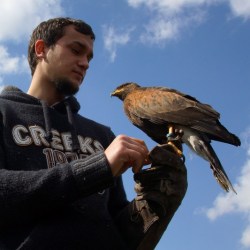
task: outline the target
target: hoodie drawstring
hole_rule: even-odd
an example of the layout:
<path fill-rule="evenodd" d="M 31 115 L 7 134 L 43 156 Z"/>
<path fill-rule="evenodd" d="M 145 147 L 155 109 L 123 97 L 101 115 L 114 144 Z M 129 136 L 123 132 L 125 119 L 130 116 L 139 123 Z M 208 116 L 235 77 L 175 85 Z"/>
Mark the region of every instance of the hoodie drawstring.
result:
<path fill-rule="evenodd" d="M 71 127 L 72 144 L 72 149 L 75 153 L 75 151 L 80 151 L 80 146 L 77 135 L 76 127 L 74 121 L 73 115 L 70 105 L 68 101 L 63 102 L 65 103 L 66 111 L 67 111 L 68 121 Z"/>
<path fill-rule="evenodd" d="M 70 125 L 71 129 L 70 129 L 72 140 L 72 151 L 75 152 L 79 152 L 80 150 L 80 145 L 78 140 L 76 128 L 74 123 L 74 119 L 73 115 L 69 102 L 65 101 L 64 102 L 64 103 L 66 110 L 68 121 Z M 46 133 L 45 138 L 50 142 L 52 141 L 52 137 L 53 137 L 52 131 L 51 122 L 49 114 L 49 107 L 47 103 L 45 101 L 41 100 L 43 111 L 45 123 L 45 127 Z"/>
<path fill-rule="evenodd" d="M 45 127 L 46 133 L 45 138 L 50 142 L 52 141 L 52 137 L 53 137 L 51 129 L 51 123 L 49 115 L 49 109 L 47 103 L 45 101 L 41 100 L 41 102 L 43 110 L 44 117 L 45 123 Z"/>

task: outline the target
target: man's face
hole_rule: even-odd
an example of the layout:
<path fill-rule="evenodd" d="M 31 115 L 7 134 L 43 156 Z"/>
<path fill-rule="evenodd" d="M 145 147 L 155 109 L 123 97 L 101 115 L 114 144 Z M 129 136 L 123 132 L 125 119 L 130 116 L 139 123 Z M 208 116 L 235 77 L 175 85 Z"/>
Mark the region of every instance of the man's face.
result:
<path fill-rule="evenodd" d="M 80 33 L 76 31 L 74 25 L 69 26 L 65 27 L 65 35 L 57 41 L 53 48 L 47 48 L 46 64 L 44 69 L 49 81 L 53 83 L 60 94 L 67 95 L 72 95 L 78 92 L 80 86 L 86 74 L 86 72 L 89 66 L 89 63 L 93 56 L 93 41 L 89 35 L 85 35 Z"/>

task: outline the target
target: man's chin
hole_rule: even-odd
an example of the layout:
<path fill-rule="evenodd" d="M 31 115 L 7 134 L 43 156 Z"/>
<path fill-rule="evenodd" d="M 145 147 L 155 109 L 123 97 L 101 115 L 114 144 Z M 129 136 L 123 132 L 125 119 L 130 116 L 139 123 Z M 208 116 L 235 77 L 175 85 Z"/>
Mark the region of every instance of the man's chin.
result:
<path fill-rule="evenodd" d="M 79 90 L 80 84 L 78 84 L 78 85 L 72 82 L 65 80 L 61 80 L 56 82 L 56 87 L 59 93 L 65 96 L 75 95 Z"/>

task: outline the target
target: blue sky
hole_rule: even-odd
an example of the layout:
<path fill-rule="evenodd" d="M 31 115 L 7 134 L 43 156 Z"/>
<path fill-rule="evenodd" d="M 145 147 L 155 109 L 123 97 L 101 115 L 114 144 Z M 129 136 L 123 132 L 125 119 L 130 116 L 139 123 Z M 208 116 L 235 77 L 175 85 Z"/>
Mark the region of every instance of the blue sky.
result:
<path fill-rule="evenodd" d="M 242 146 L 237 148 L 226 144 L 213 142 L 214 147 L 238 194 L 224 192 L 215 181 L 207 163 L 191 153 L 188 148 L 184 148 L 188 173 L 189 188 L 183 202 L 158 245 L 157 250 L 169 249 L 174 250 L 233 250 L 250 249 L 250 103 L 249 99 L 250 85 L 250 0 L 52 0 L 0 0 L 0 85 L 15 85 L 27 92 L 30 81 L 30 74 L 26 59 L 27 44 L 31 31 L 40 21 L 57 16 L 69 16 L 83 19 L 92 26 L 97 36 L 93 60 L 81 90 L 77 95 L 81 106 L 81 114 L 111 127 L 116 134 L 125 134 L 143 139 L 150 149 L 156 144 L 140 131 L 129 123 L 122 110 L 122 104 L 117 98 L 110 98 L 110 92 L 119 84 L 129 81 L 134 81 L 144 86 L 164 86 L 174 88 L 194 96 L 203 102 L 212 105 L 221 115 L 221 122 L 232 132 L 238 135 L 242 142 Z M 132 200 L 135 195 L 133 188 L 133 176 L 130 169 L 124 176 L 124 182 L 128 197 Z"/>

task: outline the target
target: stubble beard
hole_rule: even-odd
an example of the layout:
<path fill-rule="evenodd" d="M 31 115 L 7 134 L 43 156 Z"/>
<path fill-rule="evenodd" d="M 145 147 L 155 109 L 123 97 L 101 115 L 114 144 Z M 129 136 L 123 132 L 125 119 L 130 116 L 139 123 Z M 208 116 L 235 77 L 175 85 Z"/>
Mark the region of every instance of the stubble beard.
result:
<path fill-rule="evenodd" d="M 55 82 L 55 84 L 57 91 L 61 94 L 65 96 L 69 96 L 74 95 L 79 91 L 79 86 L 75 86 L 71 81 L 65 78 L 60 78 L 62 79 L 57 79 Z"/>

